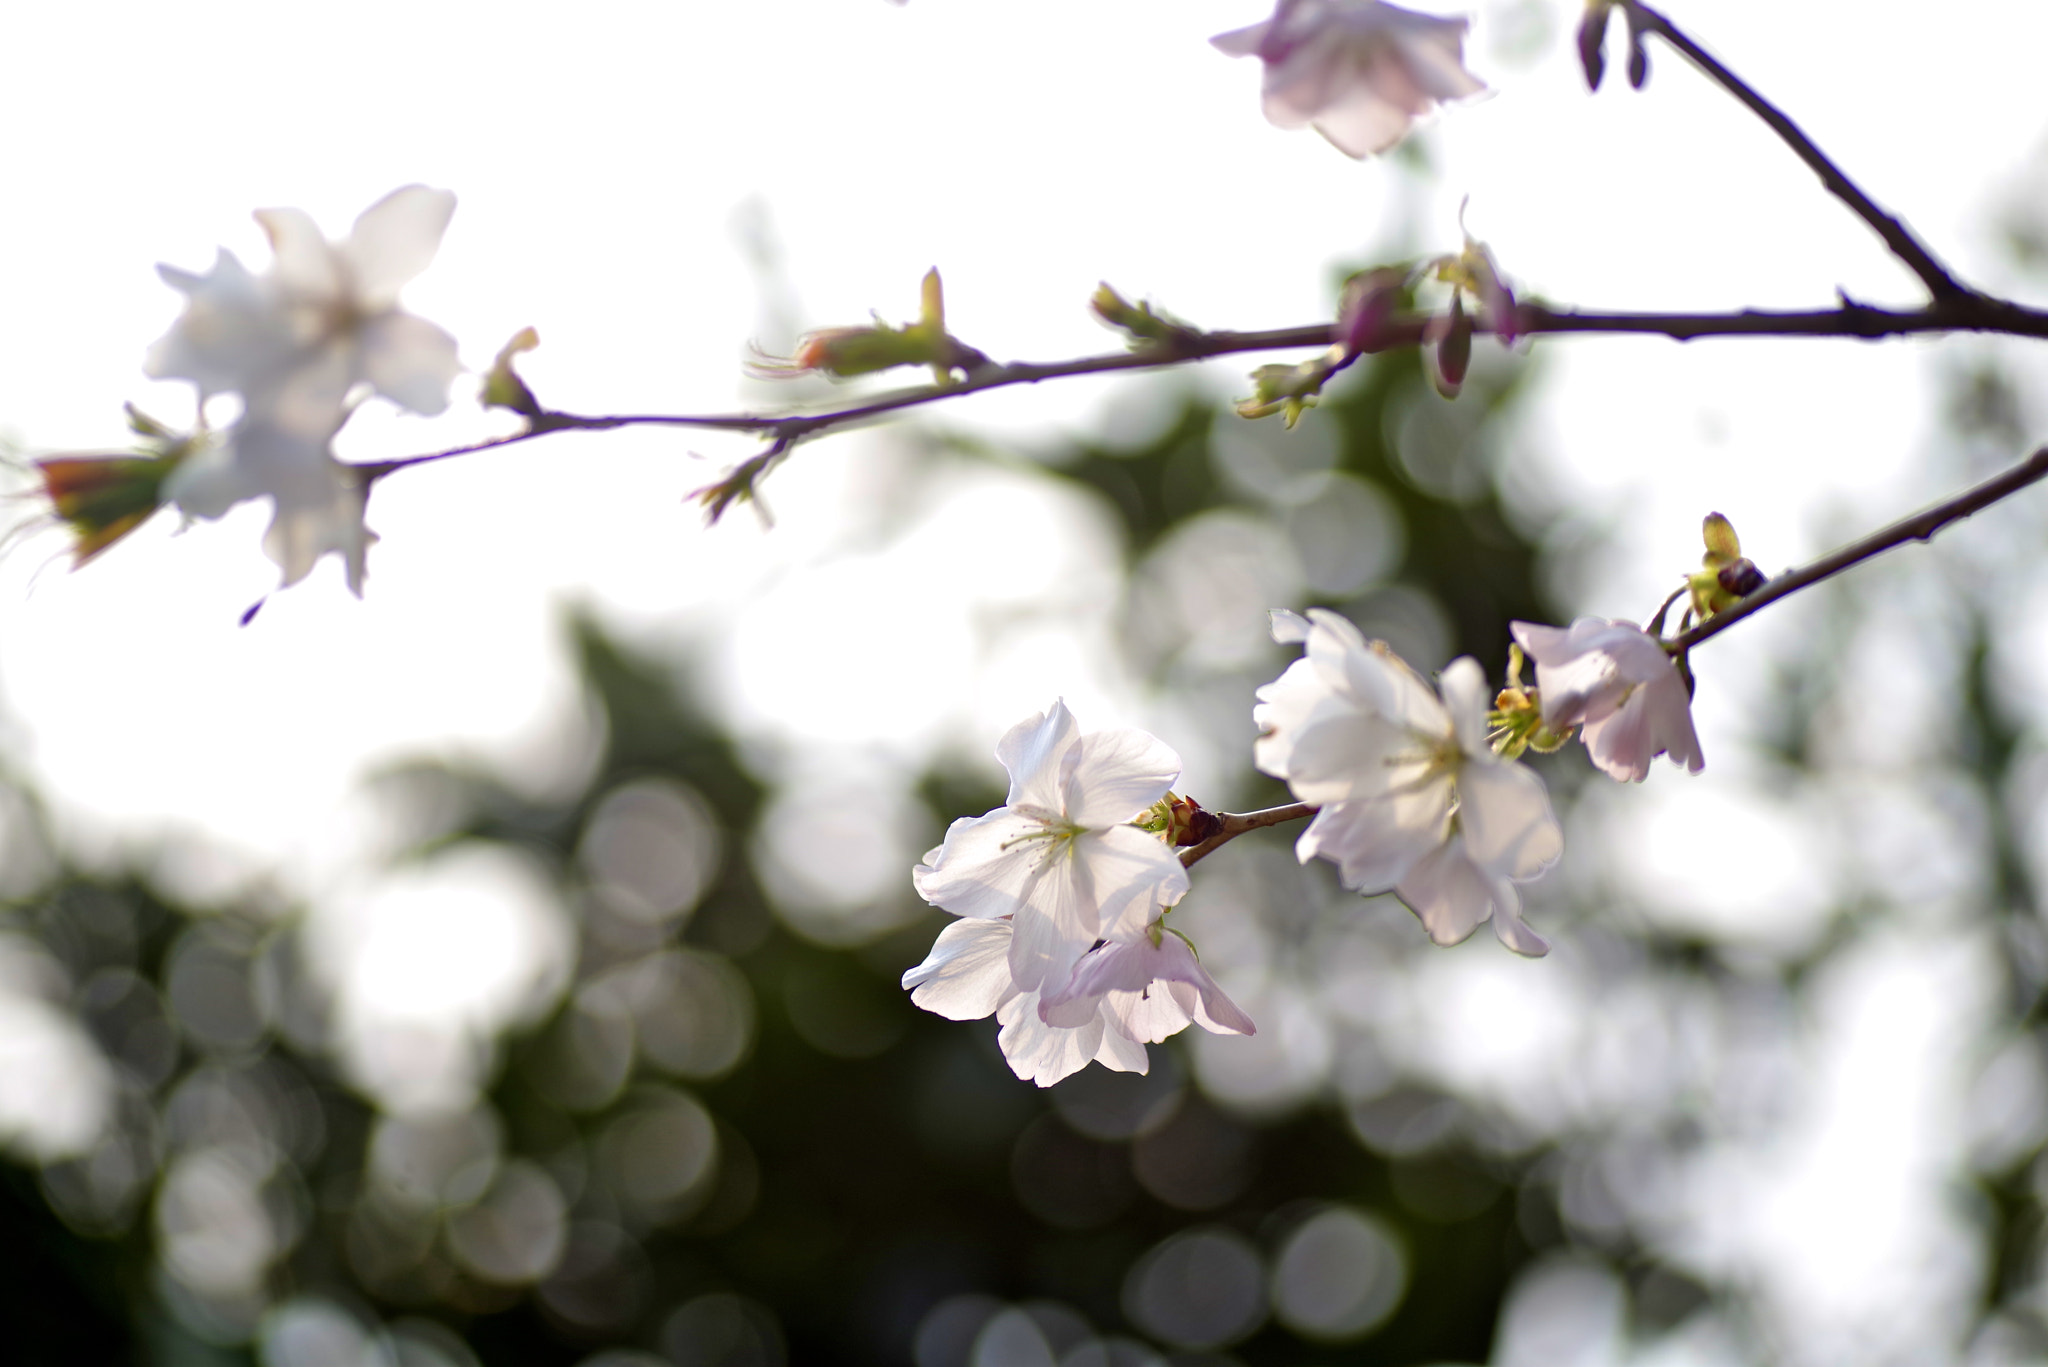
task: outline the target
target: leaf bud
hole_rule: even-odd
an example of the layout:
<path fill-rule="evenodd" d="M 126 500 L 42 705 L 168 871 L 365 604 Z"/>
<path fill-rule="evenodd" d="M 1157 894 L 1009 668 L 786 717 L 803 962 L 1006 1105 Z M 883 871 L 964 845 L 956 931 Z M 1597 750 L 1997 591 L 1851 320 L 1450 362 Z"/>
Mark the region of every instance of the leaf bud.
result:
<path fill-rule="evenodd" d="M 1102 282 L 1090 298 L 1090 310 L 1104 323 L 1124 333 L 1134 347 L 1148 343 L 1181 347 L 1200 338 L 1200 330 L 1155 308 L 1148 302 L 1133 304 L 1107 283 Z"/>
<path fill-rule="evenodd" d="M 1259 367 L 1251 375 L 1255 392 L 1254 397 L 1237 402 L 1236 411 L 1243 418 L 1256 419 L 1282 413 L 1285 427 L 1291 429 L 1307 409 L 1314 406 L 1324 383 L 1333 372 L 1336 364 L 1326 353 L 1294 365 L 1272 364 Z"/>
<path fill-rule="evenodd" d="M 539 344 L 538 331 L 528 326 L 513 336 L 498 353 L 485 379 L 482 401 L 485 406 L 508 409 L 528 418 L 540 417 L 543 410 L 532 391 L 514 369 L 513 362 L 517 355 L 534 350 Z"/>
<path fill-rule="evenodd" d="M 180 434 L 131 406 L 126 407 L 130 426 L 154 449 L 134 454 L 54 456 L 34 462 L 57 518 L 70 526 L 75 536 L 74 568 L 82 566 L 144 523 L 166 501 L 162 488 L 172 472 L 206 440 L 202 433 Z"/>

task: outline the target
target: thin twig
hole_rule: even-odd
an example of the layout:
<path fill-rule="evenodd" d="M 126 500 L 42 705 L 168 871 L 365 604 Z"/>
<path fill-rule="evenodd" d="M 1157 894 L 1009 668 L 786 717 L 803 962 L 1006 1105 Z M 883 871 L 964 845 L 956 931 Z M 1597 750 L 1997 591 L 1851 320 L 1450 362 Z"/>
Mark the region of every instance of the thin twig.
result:
<path fill-rule="evenodd" d="M 1317 806 L 1305 803 L 1296 803 L 1247 813 L 1216 813 L 1222 827 L 1200 843 L 1181 850 L 1179 857 L 1184 867 L 1189 867 L 1223 844 L 1247 832 L 1313 816 L 1320 810 Z"/>
<path fill-rule="evenodd" d="M 1823 185 L 1877 233 L 1890 251 L 1919 278 L 1936 301 L 1971 294 L 1899 218 L 1884 210 L 1865 193 L 1781 111 L 1699 45 L 1660 12 L 1635 0 L 1622 0 L 1640 30 L 1657 34 L 1757 116 L 1817 174 Z"/>
<path fill-rule="evenodd" d="M 1874 556 L 1911 541 L 1927 542 L 1942 530 L 2048 477 L 2048 448 L 2042 448 L 2015 467 L 1952 498 L 1936 504 L 1844 546 L 1810 564 L 1771 579 L 1765 586 L 1675 638 L 1671 645 L 1682 653 L 1778 600 L 1831 577 Z"/>

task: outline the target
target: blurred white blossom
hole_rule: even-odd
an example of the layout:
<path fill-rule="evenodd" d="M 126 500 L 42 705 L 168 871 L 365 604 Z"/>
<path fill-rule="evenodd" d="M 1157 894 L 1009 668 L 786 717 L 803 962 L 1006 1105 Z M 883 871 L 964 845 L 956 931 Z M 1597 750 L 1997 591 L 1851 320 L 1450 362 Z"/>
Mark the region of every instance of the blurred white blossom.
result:
<path fill-rule="evenodd" d="M 351 588 L 360 594 L 366 546 L 373 538 L 363 525 L 364 490 L 357 475 L 334 461 L 330 446 L 361 386 L 419 415 L 445 411 L 449 384 L 461 368 L 454 339 L 440 327 L 398 309 L 398 291 L 431 262 L 456 204 L 451 192 L 409 185 L 363 212 L 346 241 L 329 243 L 308 214 L 291 208 L 257 212 L 276 257 L 269 273 L 255 276 L 225 249 L 205 277 L 162 265 L 163 279 L 188 297 L 186 310 L 146 357 L 145 371 L 153 377 L 191 380 L 204 398 L 221 392 L 241 395 L 244 413 L 220 444 L 183 464 L 166 482 L 165 493 L 190 518 L 216 518 L 241 501 L 270 496 L 277 512 L 264 545 L 290 586 L 329 550 L 343 555 Z"/>
<path fill-rule="evenodd" d="M 1369 893 L 1391 890 L 1412 909 L 1437 944 L 1456 944 L 1489 918 L 1502 942 L 1520 954 L 1541 955 L 1548 946 L 1522 923 L 1517 883 L 1536 878 L 1562 854 L 1562 834 L 1540 779 L 1525 767 L 1496 755 L 1486 739 L 1489 691 L 1481 668 L 1469 656 L 1455 661 L 1442 673 L 1440 698 L 1416 672 L 1379 642 L 1367 642 L 1352 623 L 1329 610 L 1313 609 L 1308 620 L 1284 611 L 1273 614 L 1276 640 L 1306 643 L 1305 656 L 1257 694 L 1255 760 L 1261 770 L 1287 781 L 1298 799 L 1322 808 L 1296 845 L 1302 861 L 1319 856 L 1337 864 L 1344 885 Z"/>
<path fill-rule="evenodd" d="M 983 816 L 954 821 L 942 846 L 930 852 L 912 875 L 925 900 L 963 917 L 1015 920 L 1008 956 L 1010 974 L 1020 991 L 1035 992 L 1065 984 L 1077 961 L 1098 941 L 1147 924 L 1158 907 L 1176 903 L 1188 887 L 1186 870 L 1162 839 L 1129 824 L 1165 794 L 1182 767 L 1172 749 L 1145 732 L 1127 728 L 1082 735 L 1071 712 L 1057 700 L 1051 709 L 1017 724 L 1003 738 L 996 752 L 1012 779 L 1006 805 Z"/>
<path fill-rule="evenodd" d="M 1631 623 L 1582 616 L 1567 629 L 1522 622 L 1510 624 L 1514 638 L 1535 662 L 1544 723 L 1556 732 L 1577 724 L 1593 763 L 1618 781 L 1642 781 L 1656 755 L 1665 754 L 1695 774 L 1703 769 L 1703 757 L 1690 713 L 1690 699 L 1682 676 L 1661 643 Z"/>
<path fill-rule="evenodd" d="M 1280 0 L 1273 16 L 1261 23 L 1215 36 L 1211 43 L 1230 56 L 1257 56 L 1264 62 L 1263 107 L 1268 120 L 1283 128 L 1313 127 L 1344 153 L 1357 158 L 1389 150 L 1405 136 L 1414 120 L 1443 101 L 1474 95 L 1487 87 L 1463 67 L 1463 43 L 1469 21 L 1421 14 L 1375 0 Z"/>

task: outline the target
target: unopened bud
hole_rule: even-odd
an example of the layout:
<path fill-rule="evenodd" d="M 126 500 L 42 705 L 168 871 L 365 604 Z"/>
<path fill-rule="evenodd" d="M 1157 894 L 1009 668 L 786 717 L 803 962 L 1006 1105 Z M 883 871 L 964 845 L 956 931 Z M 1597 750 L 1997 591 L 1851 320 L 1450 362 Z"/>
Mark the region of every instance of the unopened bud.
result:
<path fill-rule="evenodd" d="M 1607 0 L 1590 0 L 1578 26 L 1577 42 L 1580 59 L 1589 90 L 1597 91 L 1604 75 L 1605 64 L 1603 50 L 1608 23 L 1610 6 Z"/>
<path fill-rule="evenodd" d="M 1633 10 L 1628 10 L 1629 48 L 1627 67 L 1628 80 L 1633 90 L 1641 90 L 1646 83 L 1649 72 L 1647 52 L 1643 42 L 1643 31 Z"/>
<path fill-rule="evenodd" d="M 1454 294 L 1448 312 L 1433 319 L 1424 333 L 1424 356 L 1434 388 L 1446 399 L 1456 399 L 1469 369 L 1472 341 L 1472 321 L 1463 309 L 1460 298 Z"/>
<path fill-rule="evenodd" d="M 1716 579 L 1721 588 L 1738 597 L 1743 597 L 1760 589 L 1767 581 L 1766 577 L 1753 562 L 1746 558 L 1738 558 L 1718 569 Z"/>
<path fill-rule="evenodd" d="M 1361 354 L 1378 350 L 1386 343 L 1385 326 L 1398 308 L 1408 272 L 1401 267 L 1378 267 L 1352 275 L 1346 282 L 1343 290 L 1337 333 L 1337 345 L 1346 360 Z"/>
<path fill-rule="evenodd" d="M 1201 337 L 1199 329 L 1156 309 L 1148 302 L 1131 303 L 1105 281 L 1099 285 L 1090 300 L 1090 309 L 1104 323 L 1125 333 L 1133 346 L 1148 343 L 1172 346 L 1185 344 Z"/>
<path fill-rule="evenodd" d="M 1703 538 L 1707 554 L 1704 562 L 1711 568 L 1741 557 L 1740 541 L 1730 521 L 1720 512 L 1711 512 L 1703 521 Z"/>

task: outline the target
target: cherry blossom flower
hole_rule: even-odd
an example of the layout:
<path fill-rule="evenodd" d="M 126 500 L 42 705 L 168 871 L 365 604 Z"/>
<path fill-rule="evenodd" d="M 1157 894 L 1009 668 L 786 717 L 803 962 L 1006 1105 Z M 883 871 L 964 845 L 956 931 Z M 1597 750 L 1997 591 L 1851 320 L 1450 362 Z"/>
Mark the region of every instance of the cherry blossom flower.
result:
<path fill-rule="evenodd" d="M 1421 14 L 1376 0 L 1280 0 L 1271 19 L 1216 36 L 1210 42 L 1230 56 L 1257 56 L 1264 62 L 1263 107 L 1268 121 L 1285 129 L 1312 126 L 1345 154 L 1358 158 L 1388 150 L 1406 135 L 1414 119 L 1444 101 L 1474 95 L 1487 87 L 1463 67 L 1463 42 L 1469 21 Z"/>
<path fill-rule="evenodd" d="M 1127 941 L 1101 943 L 1081 959 L 1066 984 L 1053 994 L 1020 989 L 1011 973 L 1012 921 L 962 918 L 943 929 L 926 960 L 903 976 L 915 1004 L 953 1020 L 975 1020 L 995 1014 L 999 1023 L 998 1043 L 1015 1074 L 1045 1087 L 1096 1061 L 1114 1070 L 1146 1073 L 1150 1064 L 1145 1044 L 1158 1042 L 1194 1023 L 1217 1033 L 1252 1034 L 1255 1026 L 1199 965 L 1187 941 L 1155 919 Z"/>
<path fill-rule="evenodd" d="M 1064 702 L 1011 728 L 996 750 L 1011 778 L 1007 804 L 979 818 L 960 818 L 912 876 L 924 899 L 964 918 L 1015 918 L 1008 960 L 1017 988 L 1030 993 L 1064 983 L 1078 960 L 1100 939 L 1113 938 L 1127 925 L 1142 926 L 1157 907 L 1177 902 L 1188 886 L 1186 870 L 1160 838 L 1128 824 L 1165 795 L 1180 770 L 1179 756 L 1157 739 L 1133 728 L 1083 734 Z"/>
<path fill-rule="evenodd" d="M 361 594 L 366 547 L 375 538 L 362 523 L 366 492 L 357 474 L 334 460 L 330 444 L 349 414 L 353 393 L 362 386 L 417 414 L 434 415 L 447 409 L 449 384 L 461 368 L 454 339 L 439 327 L 398 309 L 398 290 L 431 262 L 456 203 L 451 193 L 412 185 L 391 194 L 360 215 L 348 240 L 330 244 L 303 210 L 258 211 L 276 258 L 269 273 L 253 276 L 232 253 L 222 251 L 205 277 L 162 265 L 162 278 L 187 296 L 187 308 L 147 355 L 144 370 L 153 377 L 190 379 L 204 399 L 218 393 L 240 394 L 244 413 L 219 444 L 184 464 L 165 481 L 164 492 L 190 518 L 214 519 L 242 501 L 269 496 L 277 509 L 264 545 L 289 585 L 304 577 L 318 557 L 332 550 L 344 558 L 351 590 Z"/>
<path fill-rule="evenodd" d="M 1581 617 L 1567 629 L 1522 622 L 1510 624 L 1514 638 L 1535 662 L 1544 723 L 1556 732 L 1577 724 L 1594 765 L 1619 781 L 1642 781 L 1656 755 L 1663 754 L 1697 774 L 1704 764 L 1683 677 L 1658 640 L 1628 622 Z"/>
<path fill-rule="evenodd" d="M 1321 808 L 1296 845 L 1302 861 L 1320 857 L 1337 864 L 1344 885 L 1369 893 L 1392 890 L 1419 918 L 1435 942 L 1454 945 L 1490 918 L 1502 943 L 1519 953 L 1539 956 L 1548 946 L 1522 923 L 1518 884 L 1536 878 L 1562 854 L 1562 835 L 1541 781 L 1530 769 L 1495 755 L 1486 738 L 1489 692 L 1481 667 L 1468 657 L 1453 662 L 1441 675 L 1441 696 L 1380 642 L 1367 642 L 1352 623 L 1331 611 L 1314 609 L 1306 620 L 1291 613 L 1275 613 L 1273 635 L 1284 643 L 1305 642 L 1305 656 L 1257 694 L 1255 762 L 1261 770 L 1287 781 L 1298 799 Z"/>

